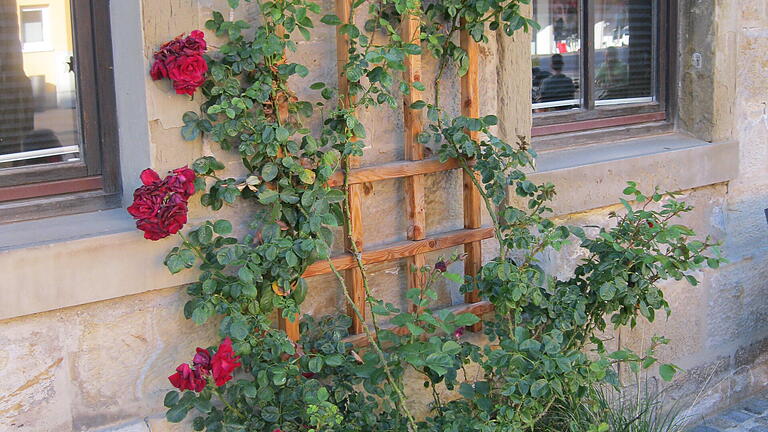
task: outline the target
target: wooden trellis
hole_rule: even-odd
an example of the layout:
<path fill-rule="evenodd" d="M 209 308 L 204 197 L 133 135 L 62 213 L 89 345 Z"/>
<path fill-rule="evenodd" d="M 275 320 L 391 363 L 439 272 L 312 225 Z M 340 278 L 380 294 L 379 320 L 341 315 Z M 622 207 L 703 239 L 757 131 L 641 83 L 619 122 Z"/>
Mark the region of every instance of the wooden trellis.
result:
<path fill-rule="evenodd" d="M 424 159 L 424 148 L 416 138 L 422 130 L 422 111 L 410 109 L 411 104 L 421 98 L 420 92 L 411 86 L 411 92 L 403 98 L 405 134 L 405 161 L 360 168 L 358 160 L 351 160 L 348 167 L 350 226 L 345 227 L 348 234 L 347 251 L 331 260 L 336 268 L 345 272 L 345 281 L 351 297 L 361 312 L 366 312 L 366 294 L 350 241 L 354 242 L 364 265 L 407 259 L 408 288 L 420 287 L 424 282 L 418 273 L 410 272 L 411 266 L 421 267 L 425 264 L 424 255 L 430 252 L 463 245 L 466 253 L 465 275 L 476 276 L 482 264 L 481 240 L 493 237 L 493 228 L 482 226 L 481 198 L 470 177 L 463 173 L 463 199 L 464 229 L 428 236 L 426 230 L 424 175 L 460 168 L 455 160 L 442 163 L 435 159 Z M 406 180 L 406 207 L 409 226 L 406 240 L 371 249 L 363 248 L 362 189 L 364 183 L 401 178 Z M 479 118 L 479 55 L 477 43 L 465 32 L 460 35 L 461 47 L 469 54 L 469 70 L 461 79 L 461 110 L 463 116 Z M 342 67 L 348 62 L 349 42 L 346 36 L 336 31 L 338 84 L 342 103 L 351 104 L 348 83 Z M 491 304 L 482 301 L 476 292 L 465 294 L 465 304 L 449 308 L 456 313 L 472 313 L 481 315 L 491 310 Z M 401 35 L 404 40 L 418 42 L 421 22 L 418 16 L 404 16 Z M 408 55 L 405 60 L 405 80 L 410 84 L 421 80 L 421 55 Z M 364 345 L 367 341 L 363 332 L 363 323 L 349 307 L 348 312 L 353 321 L 349 341 L 357 345 Z M 303 276 L 307 278 L 332 273 L 328 261 L 320 261 L 309 266 Z M 342 22 L 349 22 L 352 0 L 336 0 L 336 13 Z M 292 322 L 281 317 L 278 322 L 292 340 L 299 340 L 298 319 Z M 343 185 L 343 174 L 337 173 L 329 183 L 330 187 Z M 470 132 L 475 139 L 478 132 Z M 479 323 L 472 330 L 480 329 Z"/>

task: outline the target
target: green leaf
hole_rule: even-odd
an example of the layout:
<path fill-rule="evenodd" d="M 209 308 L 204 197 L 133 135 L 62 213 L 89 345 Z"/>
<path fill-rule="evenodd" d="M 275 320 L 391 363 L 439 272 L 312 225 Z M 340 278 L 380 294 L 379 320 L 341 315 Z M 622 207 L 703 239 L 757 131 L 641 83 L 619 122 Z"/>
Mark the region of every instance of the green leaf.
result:
<path fill-rule="evenodd" d="M 308 367 L 310 371 L 314 373 L 318 373 L 322 370 L 324 363 L 323 358 L 321 357 L 316 356 L 316 357 L 311 358 L 308 363 Z"/>
<path fill-rule="evenodd" d="M 532 396 L 536 397 L 540 397 L 546 395 L 549 390 L 549 385 L 546 379 L 540 379 L 535 381 L 531 387 L 530 391 Z"/>
<path fill-rule="evenodd" d="M 445 278 L 457 283 L 463 283 L 465 278 L 461 275 L 453 273 L 451 273 L 445 272 L 447 273 L 442 273 Z"/>
<path fill-rule="evenodd" d="M 663 380 L 667 381 L 671 381 L 676 373 L 678 368 L 671 364 L 662 364 L 659 368 L 659 373 Z"/>
<path fill-rule="evenodd" d="M 197 233 L 197 237 L 200 243 L 204 244 L 209 244 L 212 240 L 214 231 L 210 225 L 203 225 L 198 229 Z"/>
<path fill-rule="evenodd" d="M 320 20 L 321 22 L 327 25 L 331 25 L 334 26 L 342 24 L 342 22 L 339 18 L 339 17 L 333 14 L 323 16 Z"/>
<path fill-rule="evenodd" d="M 290 132 L 285 128 L 281 126 L 276 129 L 275 133 L 276 135 L 276 139 L 280 142 L 286 142 L 290 135 Z"/>
<path fill-rule="evenodd" d="M 213 225 L 213 229 L 215 233 L 222 236 L 226 236 L 232 232 L 232 224 L 227 220 L 217 220 Z"/>
<path fill-rule="evenodd" d="M 164 406 L 170 408 L 176 405 L 178 402 L 180 394 L 179 392 L 174 390 L 175 391 L 170 391 L 165 395 L 164 400 Z"/>
<path fill-rule="evenodd" d="M 229 327 L 229 331 L 230 335 L 233 339 L 240 340 L 244 340 L 248 335 L 249 329 L 247 323 L 241 318 L 239 319 L 233 319 Z"/>
<path fill-rule="evenodd" d="M 316 176 L 315 172 L 309 169 L 303 169 L 303 170 L 299 175 L 300 180 L 304 183 L 307 184 L 312 184 L 315 182 Z"/>
<path fill-rule="evenodd" d="M 325 358 L 325 362 L 328 366 L 335 367 L 341 366 L 344 362 L 344 356 L 340 354 L 334 354 Z"/>
<path fill-rule="evenodd" d="M 261 174 L 263 180 L 269 182 L 273 180 L 277 177 L 278 172 L 278 168 L 274 163 L 268 162 L 262 167 Z"/>
<path fill-rule="evenodd" d="M 191 407 L 184 404 L 179 404 L 168 410 L 166 414 L 166 419 L 171 423 L 178 423 L 182 421 L 187 415 Z"/>

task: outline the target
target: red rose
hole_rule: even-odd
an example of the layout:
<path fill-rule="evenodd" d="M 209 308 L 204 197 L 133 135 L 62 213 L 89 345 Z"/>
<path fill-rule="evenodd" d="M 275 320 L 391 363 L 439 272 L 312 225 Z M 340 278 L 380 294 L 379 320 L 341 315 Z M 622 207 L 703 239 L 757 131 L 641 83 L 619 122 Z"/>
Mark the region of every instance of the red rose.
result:
<path fill-rule="evenodd" d="M 185 363 L 178 366 L 176 370 L 176 373 L 168 377 L 168 378 L 172 385 L 182 391 L 187 390 L 192 390 L 199 393 L 206 385 L 206 380 L 200 376 L 199 372 L 191 369 L 189 365 Z"/>
<path fill-rule="evenodd" d="M 173 194 L 161 208 L 158 215 L 162 228 L 170 234 L 175 234 L 186 224 L 188 211 L 186 199 L 178 194 Z"/>
<path fill-rule="evenodd" d="M 170 234 L 162 226 L 158 218 L 148 218 L 146 219 L 141 219 L 137 221 L 136 225 L 139 230 L 144 231 L 144 238 L 155 241 L 169 236 Z"/>
<path fill-rule="evenodd" d="M 453 335 L 454 339 L 459 340 L 464 334 L 464 327 L 459 327 L 454 330 Z"/>
<path fill-rule="evenodd" d="M 145 232 L 144 237 L 151 240 L 158 240 L 178 232 L 186 224 L 188 211 L 187 202 L 189 198 L 195 191 L 194 183 L 195 177 L 194 171 L 185 166 L 175 170 L 162 181 L 156 172 L 150 169 L 144 170 L 140 175 L 143 185 L 134 192 L 134 202 L 126 209 L 137 221 L 137 228 Z"/>
<path fill-rule="evenodd" d="M 231 338 L 226 338 L 220 345 L 217 351 L 212 358 L 212 375 L 217 386 L 221 386 L 233 378 L 231 373 L 242 364 L 237 361 L 241 358 L 234 355 Z"/>
<path fill-rule="evenodd" d="M 153 62 L 150 74 L 152 79 L 156 81 L 168 77 L 168 72 L 165 59 L 157 59 Z"/>
<path fill-rule="evenodd" d="M 147 168 L 140 174 L 140 178 L 143 184 L 148 186 L 160 182 L 160 178 L 158 174 L 154 170 Z"/>
<path fill-rule="evenodd" d="M 200 370 L 202 374 L 211 374 L 211 362 L 212 358 L 210 352 L 206 349 L 200 348 L 196 348 L 196 353 L 193 359 L 193 363 L 196 368 Z"/>
<path fill-rule="evenodd" d="M 187 198 L 191 196 L 195 193 L 195 188 L 194 184 L 195 178 L 195 172 L 186 166 L 185 167 L 179 168 L 172 171 L 173 175 L 166 177 L 165 181 L 167 186 L 171 191 L 182 194 Z"/>
<path fill-rule="evenodd" d="M 443 261 L 438 261 L 435 265 L 435 269 L 439 271 L 439 272 L 443 272 L 443 273 L 447 271 L 447 264 Z"/>
<path fill-rule="evenodd" d="M 190 34 L 183 42 L 183 49 L 186 54 L 200 54 L 206 51 L 207 47 L 206 41 L 204 39 L 204 32 L 197 30 L 193 30 Z"/>
<path fill-rule="evenodd" d="M 160 48 L 153 56 L 154 61 L 151 68 L 150 75 L 156 81 L 167 77 L 173 81 L 174 88 L 178 94 L 184 94 L 193 95 L 196 89 L 205 82 L 205 74 L 209 68 L 202 55 L 208 47 L 202 31 L 194 30 L 185 38 L 181 35 L 164 44 Z"/>
<path fill-rule="evenodd" d="M 206 62 L 201 55 L 193 55 L 189 56 L 180 56 L 165 64 L 168 69 L 168 77 L 174 81 L 174 87 L 178 94 L 185 94 L 192 95 L 196 89 L 202 85 L 205 81 L 205 74 L 209 68 Z"/>
<path fill-rule="evenodd" d="M 166 194 L 154 186 L 149 186 L 145 185 L 137 189 L 134 193 L 134 201 L 132 205 L 128 207 L 128 211 L 134 218 L 143 219 L 152 218 L 156 216 L 162 204 Z"/>

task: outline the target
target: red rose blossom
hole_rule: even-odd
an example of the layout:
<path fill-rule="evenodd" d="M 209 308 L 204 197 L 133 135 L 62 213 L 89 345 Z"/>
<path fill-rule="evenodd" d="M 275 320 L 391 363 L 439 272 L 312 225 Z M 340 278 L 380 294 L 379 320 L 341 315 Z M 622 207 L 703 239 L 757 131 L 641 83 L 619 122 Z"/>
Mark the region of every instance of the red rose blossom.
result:
<path fill-rule="evenodd" d="M 136 227 L 144 232 L 144 237 L 151 240 L 159 240 L 177 232 L 187 223 L 188 201 L 189 197 L 195 193 L 195 176 L 194 171 L 185 166 L 172 171 L 166 178 L 161 180 L 158 174 L 150 169 L 146 169 L 140 175 L 143 185 L 134 191 L 134 202 L 126 209 L 137 220 Z"/>
<path fill-rule="evenodd" d="M 232 342 L 230 338 L 226 338 L 220 345 L 217 351 L 214 355 L 211 362 L 212 368 L 212 373 L 216 386 L 221 386 L 233 378 L 231 373 L 242 364 L 237 361 L 241 358 L 238 356 L 234 356 L 234 352 L 232 346 Z"/>
<path fill-rule="evenodd" d="M 196 348 L 196 353 L 193 359 L 193 363 L 197 370 L 200 370 L 202 374 L 206 374 L 206 375 L 211 373 L 211 363 L 212 357 L 210 353 L 207 349 L 200 348 Z"/>
<path fill-rule="evenodd" d="M 200 55 L 180 56 L 165 64 L 168 69 L 168 78 L 172 80 L 177 94 L 194 94 L 195 90 L 205 82 L 205 74 L 208 69 L 207 62 Z"/>
<path fill-rule="evenodd" d="M 206 51 L 207 47 L 203 32 L 196 30 L 190 33 L 186 38 L 181 35 L 164 44 L 160 48 L 153 56 L 154 61 L 151 68 L 150 74 L 154 81 L 166 78 L 170 79 L 173 83 L 174 88 L 178 94 L 184 94 L 193 95 L 197 88 L 205 82 L 205 74 L 208 70 L 208 65 L 202 55 Z"/>
<path fill-rule="evenodd" d="M 128 211 L 134 218 L 141 219 L 147 219 L 156 217 L 165 197 L 165 193 L 155 187 L 144 185 L 134 191 L 134 201 L 132 205 L 128 207 Z"/>
<path fill-rule="evenodd" d="M 181 194 L 187 199 L 195 193 L 195 188 L 194 183 L 195 179 L 195 175 L 194 171 L 186 166 L 171 171 L 173 175 L 166 178 L 166 184 L 171 191 Z"/>
<path fill-rule="evenodd" d="M 158 174 L 154 170 L 147 168 L 140 174 L 140 178 L 143 184 L 149 186 L 160 182 L 160 178 Z"/>
<path fill-rule="evenodd" d="M 185 54 L 192 55 L 197 54 L 201 54 L 205 52 L 207 48 L 207 44 L 204 38 L 204 32 L 197 30 L 193 30 L 190 34 L 183 42 L 183 50 Z"/>
<path fill-rule="evenodd" d="M 206 381 L 197 370 L 192 370 L 188 364 L 185 363 L 178 366 L 176 370 L 176 373 L 168 377 L 168 378 L 172 385 L 182 391 L 187 390 L 191 390 L 199 393 L 206 385 Z"/>
<path fill-rule="evenodd" d="M 435 267 L 435 269 L 439 271 L 439 272 L 443 272 L 443 273 L 447 271 L 447 265 L 443 260 L 436 262 Z"/>

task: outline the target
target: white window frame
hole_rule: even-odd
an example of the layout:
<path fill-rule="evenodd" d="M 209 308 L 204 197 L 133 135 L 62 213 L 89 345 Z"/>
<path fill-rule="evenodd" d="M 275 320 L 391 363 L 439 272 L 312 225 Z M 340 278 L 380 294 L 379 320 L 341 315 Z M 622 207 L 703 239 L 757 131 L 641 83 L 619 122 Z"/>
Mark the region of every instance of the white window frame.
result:
<path fill-rule="evenodd" d="M 20 6 L 19 9 L 20 37 L 22 45 L 22 52 L 26 53 L 33 52 L 53 51 L 52 41 L 50 40 L 51 34 L 50 9 L 48 5 L 35 5 L 33 6 Z M 23 38 L 23 27 L 24 23 L 21 15 L 25 12 L 33 12 L 35 11 L 40 11 L 42 16 L 42 21 L 43 41 L 39 42 L 25 42 Z"/>

